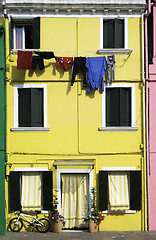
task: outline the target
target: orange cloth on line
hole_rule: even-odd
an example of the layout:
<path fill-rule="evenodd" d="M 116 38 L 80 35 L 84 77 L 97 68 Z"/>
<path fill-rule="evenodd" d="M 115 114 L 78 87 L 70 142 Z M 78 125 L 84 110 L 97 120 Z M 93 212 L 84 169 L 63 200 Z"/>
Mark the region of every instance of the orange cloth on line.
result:
<path fill-rule="evenodd" d="M 19 49 L 17 59 L 17 69 L 20 70 L 31 69 L 32 63 L 32 56 L 33 52 L 31 51 L 20 51 Z"/>
<path fill-rule="evenodd" d="M 67 70 L 67 67 L 72 65 L 73 61 L 73 57 L 57 57 L 56 65 L 58 69 L 59 68 L 59 64 L 61 64 L 63 66 L 64 70 Z"/>

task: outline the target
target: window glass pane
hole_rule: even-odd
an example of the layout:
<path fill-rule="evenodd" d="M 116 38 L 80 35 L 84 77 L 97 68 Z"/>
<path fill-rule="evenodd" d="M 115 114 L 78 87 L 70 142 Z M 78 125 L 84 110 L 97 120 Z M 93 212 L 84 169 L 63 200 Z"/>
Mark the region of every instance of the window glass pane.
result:
<path fill-rule="evenodd" d="M 44 126 L 43 111 L 43 89 L 41 88 L 32 88 L 31 91 L 31 126 L 34 127 L 42 127 Z"/>
<path fill-rule="evenodd" d="M 120 106 L 119 103 L 119 88 L 106 88 L 106 126 L 120 126 L 120 122 L 119 107 Z"/>
<path fill-rule="evenodd" d="M 129 210 L 129 185 L 128 183 L 129 181 L 127 172 L 109 172 L 108 180 L 109 184 L 109 209 L 112 211 L 122 211 Z"/>
<path fill-rule="evenodd" d="M 124 48 L 124 20 L 119 19 L 115 19 L 114 21 L 114 25 L 115 33 L 114 31 L 115 37 L 115 46 L 113 47 L 118 48 Z"/>
<path fill-rule="evenodd" d="M 30 94 L 31 89 L 27 88 L 21 88 L 23 89 L 18 89 L 18 119 L 19 127 L 30 127 L 31 125 L 31 118 L 30 105 L 31 107 L 30 103 L 31 101 Z"/>
<path fill-rule="evenodd" d="M 23 36 L 23 27 L 16 27 L 15 32 L 16 30 L 16 41 L 15 39 L 16 43 L 16 49 L 23 49 L 24 48 L 23 43 L 23 39 L 24 41 Z"/>
<path fill-rule="evenodd" d="M 131 126 L 131 88 L 120 88 L 120 126 Z"/>
<path fill-rule="evenodd" d="M 32 37 L 32 25 L 26 25 L 25 28 L 25 49 L 32 49 L 33 48 Z"/>

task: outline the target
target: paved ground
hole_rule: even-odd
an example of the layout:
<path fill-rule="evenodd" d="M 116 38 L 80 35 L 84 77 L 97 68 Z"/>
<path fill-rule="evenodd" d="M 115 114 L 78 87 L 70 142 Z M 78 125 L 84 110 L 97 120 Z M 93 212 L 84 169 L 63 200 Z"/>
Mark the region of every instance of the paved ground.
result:
<path fill-rule="evenodd" d="M 87 231 L 76 231 L 72 232 L 66 231 L 61 232 L 63 233 L 56 233 L 48 232 L 44 234 L 36 232 L 21 232 L 17 233 L 11 232 L 6 232 L 6 236 L 0 236 L 0 240 L 29 240 L 41 240 L 39 239 L 48 240 L 92 240 L 96 239 L 101 240 L 156 240 L 156 231 L 146 232 L 106 232 L 90 233 Z"/>

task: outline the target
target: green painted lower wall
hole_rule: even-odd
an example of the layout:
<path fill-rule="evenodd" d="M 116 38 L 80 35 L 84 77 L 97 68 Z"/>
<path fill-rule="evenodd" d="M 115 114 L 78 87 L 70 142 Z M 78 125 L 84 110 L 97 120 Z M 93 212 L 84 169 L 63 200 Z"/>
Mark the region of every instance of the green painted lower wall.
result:
<path fill-rule="evenodd" d="M 5 55 L 4 46 L 4 32 L 5 34 L 4 26 L 2 25 L 0 25 L 0 69 L 0 114 L 1 112 L 0 119 L 0 236 L 6 235 L 5 234 L 6 229 L 5 224 L 5 129 L 4 125 L 5 121 L 5 87 L 4 83 L 5 75 L 5 64 L 4 53 Z"/>

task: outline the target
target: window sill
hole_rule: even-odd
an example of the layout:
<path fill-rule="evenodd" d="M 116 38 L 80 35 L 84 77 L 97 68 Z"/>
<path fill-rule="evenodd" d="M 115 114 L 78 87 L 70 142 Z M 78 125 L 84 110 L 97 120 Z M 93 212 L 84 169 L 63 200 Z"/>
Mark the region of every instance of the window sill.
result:
<path fill-rule="evenodd" d="M 105 210 L 107 211 L 102 211 L 102 213 L 106 214 L 104 213 L 111 214 L 126 214 L 124 213 L 129 214 L 135 214 L 136 212 L 136 210 L 132 210 L 122 211 L 115 211 Z"/>
<path fill-rule="evenodd" d="M 138 127 L 99 127 L 98 130 L 101 131 L 117 131 L 115 132 L 120 131 L 124 131 L 122 132 L 129 131 L 137 131 L 138 129 Z"/>
<path fill-rule="evenodd" d="M 16 132 L 47 132 L 51 129 L 48 127 L 18 127 L 16 128 L 11 128 L 11 131 Z"/>
<path fill-rule="evenodd" d="M 130 49 L 118 48 L 114 49 L 116 48 L 112 49 L 114 48 L 108 48 L 104 49 L 99 49 L 96 51 L 100 54 L 112 54 L 116 55 L 114 54 L 118 55 L 116 54 L 121 55 L 128 55 L 133 51 Z"/>

